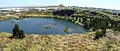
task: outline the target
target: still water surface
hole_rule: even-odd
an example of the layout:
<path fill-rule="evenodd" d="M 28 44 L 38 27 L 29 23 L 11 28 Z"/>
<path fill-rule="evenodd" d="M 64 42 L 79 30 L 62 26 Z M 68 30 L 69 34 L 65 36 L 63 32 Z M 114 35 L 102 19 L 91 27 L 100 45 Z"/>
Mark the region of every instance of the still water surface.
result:
<path fill-rule="evenodd" d="M 20 28 L 20 29 L 24 30 L 25 33 L 30 34 L 64 34 L 79 33 L 86 33 L 87 31 L 88 30 L 83 27 L 79 25 L 71 23 L 71 22 L 64 20 L 60 20 L 52 18 L 25 18 L 21 20 L 10 19 L 8 20 L 1 20 L 0 23 L 0 32 L 8 32 L 12 33 L 13 23 L 10 22 L 13 22 L 19 24 Z M 68 33 L 64 32 L 64 28 L 68 28 Z M 46 28 L 44 27 L 49 27 L 47 26 L 51 26 L 51 28 Z"/>

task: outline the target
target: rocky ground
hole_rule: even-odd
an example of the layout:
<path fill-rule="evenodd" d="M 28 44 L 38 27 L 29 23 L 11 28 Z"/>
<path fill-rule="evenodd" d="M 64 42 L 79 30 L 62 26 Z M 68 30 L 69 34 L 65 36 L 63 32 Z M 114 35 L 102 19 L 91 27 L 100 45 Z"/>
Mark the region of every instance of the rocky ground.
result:
<path fill-rule="evenodd" d="M 26 34 L 26 37 L 23 39 L 9 39 L 8 37 L 12 36 L 11 35 L 10 33 L 3 33 L 5 32 L 0 33 L 0 51 L 119 51 L 120 49 L 120 32 L 116 32 L 111 30 L 107 30 L 106 36 L 97 40 L 93 40 L 94 36 L 94 33 L 92 32 L 87 33 L 89 34 L 77 34 L 61 35 L 46 35 L 30 34 Z"/>

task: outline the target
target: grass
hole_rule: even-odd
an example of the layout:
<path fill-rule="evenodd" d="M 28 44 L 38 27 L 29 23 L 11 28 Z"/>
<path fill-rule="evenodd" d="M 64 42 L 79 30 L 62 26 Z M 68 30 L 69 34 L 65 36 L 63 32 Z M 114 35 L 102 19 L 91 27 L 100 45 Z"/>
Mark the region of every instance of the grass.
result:
<path fill-rule="evenodd" d="M 112 50 L 119 51 L 120 49 L 120 32 L 115 32 L 111 30 L 107 30 L 106 37 L 101 38 L 97 40 L 93 40 L 94 36 L 94 32 L 89 32 L 86 34 L 77 34 L 61 35 L 46 35 L 30 34 L 26 34 L 26 37 L 23 39 L 10 39 L 6 37 L 8 37 L 12 35 L 13 34 L 3 32 L 1 33 L 0 34 L 0 48 L 1 46 L 0 51 L 1 51 L 2 48 L 5 51 L 87 51 L 85 50 L 90 51 L 114 51 Z"/>

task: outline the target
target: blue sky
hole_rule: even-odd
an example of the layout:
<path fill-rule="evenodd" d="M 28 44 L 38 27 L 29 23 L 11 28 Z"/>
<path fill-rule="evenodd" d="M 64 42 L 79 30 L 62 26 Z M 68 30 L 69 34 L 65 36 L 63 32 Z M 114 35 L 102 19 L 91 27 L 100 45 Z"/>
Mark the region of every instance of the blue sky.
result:
<path fill-rule="evenodd" d="M 39 6 L 46 5 L 57 5 L 62 4 L 68 6 L 68 5 L 77 6 L 90 7 L 104 8 L 112 9 L 116 9 L 120 10 L 120 0 L 0 0 L 0 7 L 10 7 L 23 6 L 34 6 L 34 5 L 38 6 L 41 5 Z"/>

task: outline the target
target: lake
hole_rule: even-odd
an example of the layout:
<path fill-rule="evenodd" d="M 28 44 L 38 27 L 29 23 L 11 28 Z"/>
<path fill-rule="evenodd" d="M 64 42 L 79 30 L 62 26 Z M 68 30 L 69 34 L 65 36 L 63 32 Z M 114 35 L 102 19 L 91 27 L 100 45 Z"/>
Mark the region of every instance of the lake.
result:
<path fill-rule="evenodd" d="M 70 22 L 65 20 L 60 20 L 53 18 L 23 18 L 25 19 L 17 20 L 13 19 L 5 20 L 0 20 L 0 32 L 8 32 L 12 33 L 13 26 L 14 24 L 12 22 L 19 24 L 20 29 L 22 29 L 25 33 L 30 34 L 65 34 L 80 33 L 86 33 L 88 30 L 81 26 Z M 68 28 L 67 30 L 68 32 L 63 31 L 65 30 L 63 29 Z"/>

